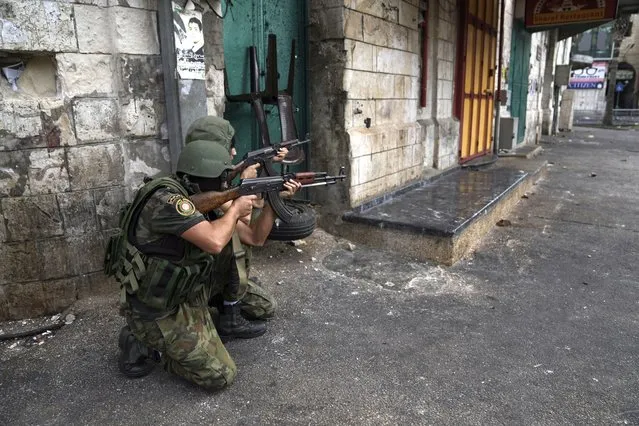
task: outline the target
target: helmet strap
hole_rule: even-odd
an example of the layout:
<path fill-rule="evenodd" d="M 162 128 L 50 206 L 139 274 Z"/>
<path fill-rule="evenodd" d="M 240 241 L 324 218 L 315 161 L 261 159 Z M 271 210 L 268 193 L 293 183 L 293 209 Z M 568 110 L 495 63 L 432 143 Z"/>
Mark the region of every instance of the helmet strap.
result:
<path fill-rule="evenodd" d="M 198 184 L 196 183 L 191 182 L 188 175 L 184 174 L 179 179 L 181 184 L 182 184 L 189 194 L 196 194 L 202 192 Z"/>

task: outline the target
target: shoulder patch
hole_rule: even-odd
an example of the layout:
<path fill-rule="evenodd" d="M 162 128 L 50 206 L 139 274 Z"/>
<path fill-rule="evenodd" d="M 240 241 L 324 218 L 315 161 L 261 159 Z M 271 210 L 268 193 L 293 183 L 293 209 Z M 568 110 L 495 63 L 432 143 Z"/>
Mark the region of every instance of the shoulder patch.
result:
<path fill-rule="evenodd" d="M 189 199 L 184 197 L 177 198 L 173 202 L 178 213 L 183 216 L 189 216 L 195 213 L 195 208 L 193 204 Z"/>
<path fill-rule="evenodd" d="M 170 204 L 174 204 L 179 200 L 185 197 L 179 194 L 173 194 L 175 195 L 171 195 L 167 200 L 168 203 Z"/>

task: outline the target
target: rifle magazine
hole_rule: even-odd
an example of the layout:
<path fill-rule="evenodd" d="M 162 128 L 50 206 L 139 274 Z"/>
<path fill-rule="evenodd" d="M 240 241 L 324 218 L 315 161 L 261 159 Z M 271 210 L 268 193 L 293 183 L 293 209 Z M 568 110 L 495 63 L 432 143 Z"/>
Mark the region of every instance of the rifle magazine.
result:
<path fill-rule="evenodd" d="M 275 213 L 283 222 L 288 223 L 291 221 L 295 212 L 290 209 L 284 202 L 284 201 L 280 196 L 278 191 L 273 191 L 266 194 L 267 199 L 272 208 Z"/>

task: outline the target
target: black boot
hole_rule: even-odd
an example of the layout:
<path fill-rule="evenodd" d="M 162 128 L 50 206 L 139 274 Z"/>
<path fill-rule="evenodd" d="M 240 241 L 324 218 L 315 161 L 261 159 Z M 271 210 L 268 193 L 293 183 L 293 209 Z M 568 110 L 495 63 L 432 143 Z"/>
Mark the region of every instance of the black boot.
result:
<path fill-rule="evenodd" d="M 240 303 L 236 303 L 232 305 L 223 305 L 219 318 L 218 334 L 222 337 L 230 338 L 234 337 L 247 339 L 257 337 L 264 334 L 266 331 L 266 323 L 263 321 L 248 321 L 242 316 L 241 311 Z"/>
<path fill-rule="evenodd" d="M 122 373 L 128 377 L 135 378 L 146 376 L 152 371 L 155 365 L 159 360 L 159 353 L 147 347 L 134 336 L 128 326 L 124 326 L 121 330 L 119 337 L 119 341 L 120 353 L 118 363 L 119 368 Z"/>

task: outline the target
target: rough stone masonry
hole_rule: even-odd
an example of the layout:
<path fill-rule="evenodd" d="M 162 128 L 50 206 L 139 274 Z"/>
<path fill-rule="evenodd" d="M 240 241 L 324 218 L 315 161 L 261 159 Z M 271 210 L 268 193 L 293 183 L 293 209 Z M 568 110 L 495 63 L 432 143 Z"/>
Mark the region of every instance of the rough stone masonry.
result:
<path fill-rule="evenodd" d="M 7 1 L 0 2 L 0 62 L 3 66 L 23 62 L 26 69 L 17 82 L 19 90 L 14 92 L 5 78 L 0 81 L 0 266 L 0 320 L 45 314 L 60 311 L 85 294 L 113 288 L 114 283 L 106 280 L 101 270 L 105 240 L 117 225 L 114 217 L 144 176 L 169 171 L 168 141 L 163 138 L 164 101 L 156 15 L 157 2 L 153 0 Z"/>

